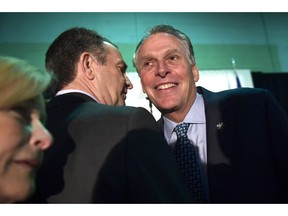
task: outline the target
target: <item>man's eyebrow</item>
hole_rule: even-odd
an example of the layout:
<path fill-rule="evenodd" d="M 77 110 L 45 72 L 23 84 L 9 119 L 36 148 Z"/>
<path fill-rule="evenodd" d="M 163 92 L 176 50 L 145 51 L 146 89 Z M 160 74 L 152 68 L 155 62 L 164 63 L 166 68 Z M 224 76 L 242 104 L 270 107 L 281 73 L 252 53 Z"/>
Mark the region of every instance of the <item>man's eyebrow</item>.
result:
<path fill-rule="evenodd" d="M 177 49 L 169 49 L 164 52 L 166 53 L 170 53 L 181 52 Z"/>
<path fill-rule="evenodd" d="M 178 53 L 181 52 L 177 49 L 168 49 L 163 52 L 165 56 L 166 55 L 173 53 L 177 53 L 176 52 Z M 153 54 L 148 53 L 146 54 L 141 56 L 140 58 L 138 57 L 140 59 L 145 59 L 143 60 L 149 59 L 153 59 L 154 58 Z"/>

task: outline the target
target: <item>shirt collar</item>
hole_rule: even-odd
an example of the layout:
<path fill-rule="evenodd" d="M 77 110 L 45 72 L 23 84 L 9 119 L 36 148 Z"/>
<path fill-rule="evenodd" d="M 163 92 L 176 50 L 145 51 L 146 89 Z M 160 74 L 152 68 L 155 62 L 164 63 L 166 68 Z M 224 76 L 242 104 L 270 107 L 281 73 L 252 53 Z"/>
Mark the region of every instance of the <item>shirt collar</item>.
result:
<path fill-rule="evenodd" d="M 204 102 L 203 97 L 201 94 L 197 93 L 196 96 L 196 98 L 194 102 L 189 111 L 185 117 L 183 122 L 195 124 L 202 124 L 206 123 L 204 106 Z M 174 122 L 163 116 L 164 126 L 164 133 L 167 140 L 170 139 L 172 134 L 175 127 L 178 123 Z"/>
<path fill-rule="evenodd" d="M 76 89 L 63 89 L 65 90 L 61 90 L 56 93 L 56 96 L 62 95 L 64 94 L 77 92 L 75 93 L 81 93 L 86 95 L 90 97 L 95 100 L 95 101 L 99 103 L 99 102 L 95 97 L 84 91 Z"/>

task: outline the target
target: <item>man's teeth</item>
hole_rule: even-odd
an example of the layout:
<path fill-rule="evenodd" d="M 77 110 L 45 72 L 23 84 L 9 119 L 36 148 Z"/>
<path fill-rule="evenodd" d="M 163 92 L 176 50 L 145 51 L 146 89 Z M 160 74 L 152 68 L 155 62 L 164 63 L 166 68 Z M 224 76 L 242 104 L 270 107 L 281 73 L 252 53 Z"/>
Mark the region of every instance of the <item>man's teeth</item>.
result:
<path fill-rule="evenodd" d="M 176 84 L 170 83 L 169 84 L 165 84 L 158 86 L 158 90 L 168 89 L 168 88 L 176 86 Z"/>

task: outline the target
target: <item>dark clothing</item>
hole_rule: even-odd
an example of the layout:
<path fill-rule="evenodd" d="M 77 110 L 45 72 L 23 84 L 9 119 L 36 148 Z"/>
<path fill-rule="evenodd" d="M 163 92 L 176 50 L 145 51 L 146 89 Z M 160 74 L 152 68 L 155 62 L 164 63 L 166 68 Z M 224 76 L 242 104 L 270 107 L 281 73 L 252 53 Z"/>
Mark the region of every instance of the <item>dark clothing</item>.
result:
<path fill-rule="evenodd" d="M 30 202 L 35 203 L 43 202 L 54 203 L 180 203 L 191 202 L 191 198 L 179 176 L 174 158 L 161 134 L 153 117 L 146 109 L 140 108 L 120 106 L 118 107 L 99 104 L 88 96 L 80 93 L 70 93 L 53 98 L 47 105 L 47 127 L 55 138 L 52 146 L 45 154 L 44 162 L 38 174 L 36 194 L 31 198 Z"/>
<path fill-rule="evenodd" d="M 205 107 L 207 142 L 207 160 L 208 180 L 210 203 L 288 203 L 288 119 L 286 114 L 269 91 L 263 89 L 243 88 L 219 92 L 217 93 L 211 92 L 201 87 L 197 88 L 198 93 L 203 95 Z M 158 122 L 163 132 L 163 120 L 162 118 Z"/>

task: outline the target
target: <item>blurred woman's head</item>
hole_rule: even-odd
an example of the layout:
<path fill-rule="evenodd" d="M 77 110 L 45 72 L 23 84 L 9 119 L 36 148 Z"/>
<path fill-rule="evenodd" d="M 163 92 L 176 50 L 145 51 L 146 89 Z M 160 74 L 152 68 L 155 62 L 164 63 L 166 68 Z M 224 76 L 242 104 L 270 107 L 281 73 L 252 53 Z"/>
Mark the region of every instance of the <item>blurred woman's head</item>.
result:
<path fill-rule="evenodd" d="M 51 135 L 42 124 L 45 119 L 45 106 L 43 97 L 43 93 L 49 85 L 51 78 L 49 74 L 43 71 L 37 70 L 26 62 L 22 60 L 10 57 L 0 57 L 0 202 L 4 203 L 21 201 L 29 197 L 35 191 L 35 177 L 36 171 L 41 163 L 43 155 L 43 151 L 51 146 L 52 140 Z"/>

